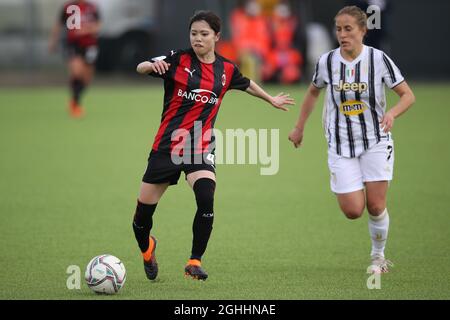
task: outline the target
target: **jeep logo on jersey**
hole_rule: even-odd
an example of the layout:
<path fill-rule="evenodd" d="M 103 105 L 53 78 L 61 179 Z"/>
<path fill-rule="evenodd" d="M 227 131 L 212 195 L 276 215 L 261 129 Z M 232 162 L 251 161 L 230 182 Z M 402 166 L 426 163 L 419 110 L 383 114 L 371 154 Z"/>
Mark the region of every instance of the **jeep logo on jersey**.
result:
<path fill-rule="evenodd" d="M 178 96 L 187 99 L 197 102 L 201 102 L 205 104 L 207 103 L 210 104 L 217 104 L 218 102 L 217 94 L 211 91 L 204 89 L 195 89 L 190 91 L 189 93 L 180 89 L 178 91 Z M 209 92 L 210 96 L 203 94 Z"/>
<path fill-rule="evenodd" d="M 343 102 L 339 107 L 340 112 L 345 115 L 351 116 L 356 115 L 358 115 L 362 113 L 367 109 L 367 105 L 364 102 L 356 100 L 351 100 L 349 101 Z"/>
<path fill-rule="evenodd" d="M 339 85 L 335 85 L 334 88 L 336 91 L 346 91 L 344 92 L 350 91 L 362 93 L 368 89 L 368 87 L 367 83 L 363 82 L 357 83 L 355 82 L 351 83 L 343 82 L 343 80 L 340 80 L 338 84 Z"/>

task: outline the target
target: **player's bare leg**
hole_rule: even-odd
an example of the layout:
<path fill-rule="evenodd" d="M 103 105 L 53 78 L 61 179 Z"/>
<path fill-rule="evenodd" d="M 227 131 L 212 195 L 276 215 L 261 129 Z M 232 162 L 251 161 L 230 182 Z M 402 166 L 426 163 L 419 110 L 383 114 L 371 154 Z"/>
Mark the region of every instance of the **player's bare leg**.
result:
<path fill-rule="evenodd" d="M 387 272 L 389 266 L 393 265 L 389 260 L 385 259 L 384 252 L 388 234 L 389 224 L 389 215 L 386 206 L 386 202 L 388 186 L 388 181 L 377 181 L 375 182 L 366 182 L 366 195 L 367 207 L 369 214 L 369 232 L 372 240 L 371 261 L 370 272 L 380 273 Z"/>
<path fill-rule="evenodd" d="M 93 78 L 94 72 L 95 72 L 95 68 L 94 65 L 90 64 L 89 64 L 85 62 L 84 64 L 83 79 L 86 86 L 90 84 Z"/>
<path fill-rule="evenodd" d="M 365 207 L 365 196 L 363 190 L 360 190 L 352 192 L 346 193 L 336 194 L 339 205 L 342 211 L 348 219 L 356 219 L 361 217 L 364 211 Z"/>
<path fill-rule="evenodd" d="M 154 204 L 158 203 L 164 193 L 167 189 L 169 185 L 169 183 L 159 184 L 151 184 L 143 182 L 142 182 L 140 190 L 139 198 L 138 198 L 141 203 L 148 204 Z"/>
<path fill-rule="evenodd" d="M 153 225 L 152 217 L 158 202 L 168 187 L 170 183 L 158 184 L 151 184 L 142 182 L 135 215 L 133 221 L 133 230 L 144 260 L 144 268 L 147 278 L 151 280 L 156 279 L 158 272 L 158 265 L 156 259 L 155 252 L 157 243 L 157 239 L 149 234 Z"/>
<path fill-rule="evenodd" d="M 386 204 L 388 185 L 388 181 L 378 181 L 374 182 L 365 182 L 366 190 L 366 196 L 367 208 L 370 215 L 375 216 L 379 216 L 383 213 L 386 208 Z"/>
<path fill-rule="evenodd" d="M 185 267 L 185 275 L 200 280 L 206 280 L 208 275 L 201 266 L 201 258 L 205 251 L 212 229 L 214 215 L 213 210 L 213 205 L 215 186 L 215 173 L 207 170 L 198 170 L 187 175 L 187 180 L 195 194 L 197 205 L 197 210 L 193 225 L 193 240 L 191 256 Z"/>

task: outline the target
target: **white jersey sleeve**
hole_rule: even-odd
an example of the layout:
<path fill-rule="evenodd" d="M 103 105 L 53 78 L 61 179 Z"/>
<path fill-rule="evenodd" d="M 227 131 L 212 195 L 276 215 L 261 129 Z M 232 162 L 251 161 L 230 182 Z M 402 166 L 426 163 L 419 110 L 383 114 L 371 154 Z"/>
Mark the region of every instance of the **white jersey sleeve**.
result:
<path fill-rule="evenodd" d="M 401 73 L 399 69 L 391 59 L 384 53 L 382 53 L 382 59 L 383 63 L 382 72 L 382 78 L 386 85 L 391 89 L 398 85 L 399 84 L 404 81 L 404 78 Z"/>
<path fill-rule="evenodd" d="M 314 86 L 320 89 L 324 88 L 327 84 L 328 83 L 327 79 L 326 58 L 327 54 L 325 54 L 320 57 L 317 62 L 315 67 L 315 71 L 313 76 L 312 83 Z"/>

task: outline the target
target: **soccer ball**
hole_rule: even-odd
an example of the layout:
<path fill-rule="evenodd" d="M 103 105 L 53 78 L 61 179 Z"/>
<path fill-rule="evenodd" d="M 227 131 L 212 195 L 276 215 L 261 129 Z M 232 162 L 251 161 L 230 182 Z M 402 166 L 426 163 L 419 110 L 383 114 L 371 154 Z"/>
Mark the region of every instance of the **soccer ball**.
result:
<path fill-rule="evenodd" d="M 122 288 L 126 280 L 126 270 L 121 260 L 114 256 L 107 254 L 94 257 L 88 264 L 85 273 L 85 279 L 89 288 L 97 293 L 110 294 L 115 294 Z"/>

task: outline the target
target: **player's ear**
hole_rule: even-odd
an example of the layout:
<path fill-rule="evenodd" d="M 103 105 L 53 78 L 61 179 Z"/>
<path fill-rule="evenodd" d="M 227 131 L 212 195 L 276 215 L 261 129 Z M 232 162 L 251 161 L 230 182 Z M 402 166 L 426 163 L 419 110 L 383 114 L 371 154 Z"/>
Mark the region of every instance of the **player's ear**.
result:
<path fill-rule="evenodd" d="M 363 35 L 363 41 L 365 40 L 367 36 L 368 30 L 367 26 L 363 26 L 365 27 L 360 27 L 360 29 Z"/>
<path fill-rule="evenodd" d="M 215 38 L 215 42 L 219 41 L 220 39 L 221 34 L 219 31 L 217 34 L 216 32 Z"/>

